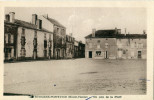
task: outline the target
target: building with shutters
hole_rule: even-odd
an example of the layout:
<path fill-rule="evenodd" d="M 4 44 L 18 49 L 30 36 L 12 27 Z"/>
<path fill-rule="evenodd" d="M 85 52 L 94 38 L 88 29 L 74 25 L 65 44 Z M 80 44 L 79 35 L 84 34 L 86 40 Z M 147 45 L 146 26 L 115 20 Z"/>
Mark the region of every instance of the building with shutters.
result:
<path fill-rule="evenodd" d="M 72 37 L 72 35 L 66 35 L 66 58 L 73 58 L 74 56 L 74 43 L 75 39 L 76 38 Z"/>
<path fill-rule="evenodd" d="M 92 30 L 92 34 L 89 35 L 85 37 L 86 41 L 85 52 L 85 56 L 86 58 L 103 59 L 139 59 L 146 59 L 146 53 L 147 47 L 146 43 L 147 39 L 146 40 L 147 36 L 145 33 L 145 32 L 142 34 L 121 34 L 121 29 L 120 29 L 114 28 L 116 29 L 104 30 L 100 30 L 96 31 L 95 29 Z"/>
<path fill-rule="evenodd" d="M 53 32 L 53 40 L 54 38 L 53 43 L 53 54 L 55 55 L 53 55 L 55 59 L 62 59 L 66 58 L 66 30 L 65 26 L 64 26 L 56 20 L 50 17 L 47 16 L 49 15 L 43 15 L 38 17 L 42 20 L 42 26 L 43 24 L 44 28 L 52 32 Z"/>
<path fill-rule="evenodd" d="M 10 13 L 5 15 L 4 28 L 5 28 L 4 33 L 4 59 L 5 61 L 12 60 L 16 60 L 35 59 L 49 59 L 53 58 L 53 33 L 49 31 L 42 27 L 42 20 L 38 19 L 36 14 L 33 14 L 32 17 L 32 23 L 26 22 L 21 20 L 15 19 L 15 14 L 14 12 L 10 12 Z"/>

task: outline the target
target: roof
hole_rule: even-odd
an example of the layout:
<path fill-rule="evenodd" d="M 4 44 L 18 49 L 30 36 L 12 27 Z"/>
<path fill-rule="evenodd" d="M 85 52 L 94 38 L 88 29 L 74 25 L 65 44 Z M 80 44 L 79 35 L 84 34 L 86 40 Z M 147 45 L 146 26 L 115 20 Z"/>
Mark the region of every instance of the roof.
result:
<path fill-rule="evenodd" d="M 115 37 L 116 30 L 114 29 L 110 29 L 112 30 L 99 30 L 95 32 L 95 37 L 94 38 L 110 38 L 108 37 L 113 38 Z M 93 38 L 92 35 L 93 34 L 89 34 L 89 35 L 84 38 Z"/>
<path fill-rule="evenodd" d="M 53 33 L 51 32 L 46 29 L 45 30 L 42 26 L 42 29 L 37 29 L 37 25 L 35 25 L 31 23 L 24 21 L 16 19 L 15 18 L 15 22 L 13 23 L 6 21 L 4 22 L 7 23 L 14 24 L 19 26 L 27 28 L 41 31 L 46 32 Z"/>
<path fill-rule="evenodd" d="M 84 38 L 147 38 L 147 34 L 117 34 L 115 29 L 110 29 L 112 30 L 99 30 L 95 32 L 95 37 L 92 37 L 92 34 L 90 34 Z"/>
<path fill-rule="evenodd" d="M 43 16 L 45 18 L 49 21 L 57 26 L 64 28 L 66 27 L 64 26 L 56 20 L 55 19 Z"/>
<path fill-rule="evenodd" d="M 16 19 L 15 18 L 15 23 L 20 25 L 21 26 L 33 29 L 37 29 L 37 26 L 28 22 Z"/>

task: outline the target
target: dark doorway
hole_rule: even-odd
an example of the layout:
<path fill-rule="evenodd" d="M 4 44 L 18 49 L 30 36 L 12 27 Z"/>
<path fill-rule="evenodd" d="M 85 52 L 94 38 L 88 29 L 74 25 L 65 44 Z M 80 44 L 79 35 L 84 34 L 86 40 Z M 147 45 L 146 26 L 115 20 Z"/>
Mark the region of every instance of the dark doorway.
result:
<path fill-rule="evenodd" d="M 139 52 L 138 50 L 138 58 L 141 58 L 141 54 L 142 55 L 140 50 Z"/>
<path fill-rule="evenodd" d="M 92 58 L 92 51 L 89 51 L 89 58 Z"/>
<path fill-rule="evenodd" d="M 108 59 L 108 51 L 106 51 L 105 54 L 105 59 Z"/>

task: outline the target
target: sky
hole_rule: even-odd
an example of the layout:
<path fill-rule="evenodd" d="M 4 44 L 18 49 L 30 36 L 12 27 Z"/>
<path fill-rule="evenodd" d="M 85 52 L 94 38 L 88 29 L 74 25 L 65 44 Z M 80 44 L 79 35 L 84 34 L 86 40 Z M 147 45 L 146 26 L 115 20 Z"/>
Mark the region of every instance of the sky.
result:
<path fill-rule="evenodd" d="M 80 41 L 80 39 L 83 43 L 85 42 L 85 38 L 84 37 L 92 33 L 92 29 L 100 30 L 107 29 L 115 29 L 115 27 L 116 27 L 122 31 L 120 32 L 125 33 L 125 29 L 126 29 L 126 33 L 135 34 L 142 34 L 144 29 L 145 31 L 146 29 L 146 20 L 147 18 L 146 13 L 146 9 L 144 8 L 123 8 L 103 7 L 43 7 L 34 7 L 30 8 L 22 7 L 15 7 L 11 8 L 5 8 L 5 14 L 9 13 L 10 12 L 15 12 L 15 18 L 18 19 L 23 20 L 28 22 L 32 22 L 32 14 L 43 15 L 49 14 L 48 15 L 48 16 L 55 19 L 59 22 L 66 27 L 66 34 L 68 34 L 72 33 L 76 40 Z"/>

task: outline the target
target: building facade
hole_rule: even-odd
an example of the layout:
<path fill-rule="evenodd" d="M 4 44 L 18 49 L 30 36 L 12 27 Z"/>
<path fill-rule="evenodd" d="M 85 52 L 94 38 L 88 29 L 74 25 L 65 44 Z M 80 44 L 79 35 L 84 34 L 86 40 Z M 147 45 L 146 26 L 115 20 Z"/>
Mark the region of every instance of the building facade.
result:
<path fill-rule="evenodd" d="M 78 58 L 79 56 L 79 42 L 75 40 L 74 43 L 74 58 Z"/>
<path fill-rule="evenodd" d="M 66 58 L 65 53 L 66 55 L 66 28 L 56 20 L 49 17 L 47 16 L 49 15 L 42 15 L 44 16 L 39 16 L 39 18 L 43 21 L 42 24 L 44 27 L 46 29 L 52 32 L 53 32 L 53 44 L 54 42 L 53 47 L 54 47 L 53 52 L 54 55 L 53 55 L 55 59 L 61 59 Z"/>
<path fill-rule="evenodd" d="M 4 45 L 4 50 L 5 60 L 10 60 L 12 59 L 17 60 L 34 59 L 49 59 L 53 58 L 53 33 L 47 30 L 42 27 L 42 20 L 38 19 L 37 20 L 37 15 L 35 14 L 32 15 L 32 23 L 29 23 L 21 20 L 15 19 L 15 14 L 14 12 L 10 12 L 10 13 L 6 15 L 6 19 L 4 23 L 5 24 L 4 39 L 4 44 L 8 44 L 6 45 L 8 46 Z M 11 54 L 11 59 L 10 57 Z M 11 42 L 10 40 L 11 38 Z M 11 47 L 11 51 L 10 49 Z"/>
<path fill-rule="evenodd" d="M 86 39 L 85 56 L 86 58 L 103 59 L 135 59 L 139 58 L 142 59 L 146 59 L 146 34 L 121 34 L 121 30 L 116 28 L 115 29 L 107 30 L 101 30 L 95 31 L 97 30 L 93 29 L 92 34 L 89 35 L 85 37 Z"/>
<path fill-rule="evenodd" d="M 75 38 L 70 35 L 66 35 L 66 58 L 73 58 L 74 56 L 74 44 Z"/>

